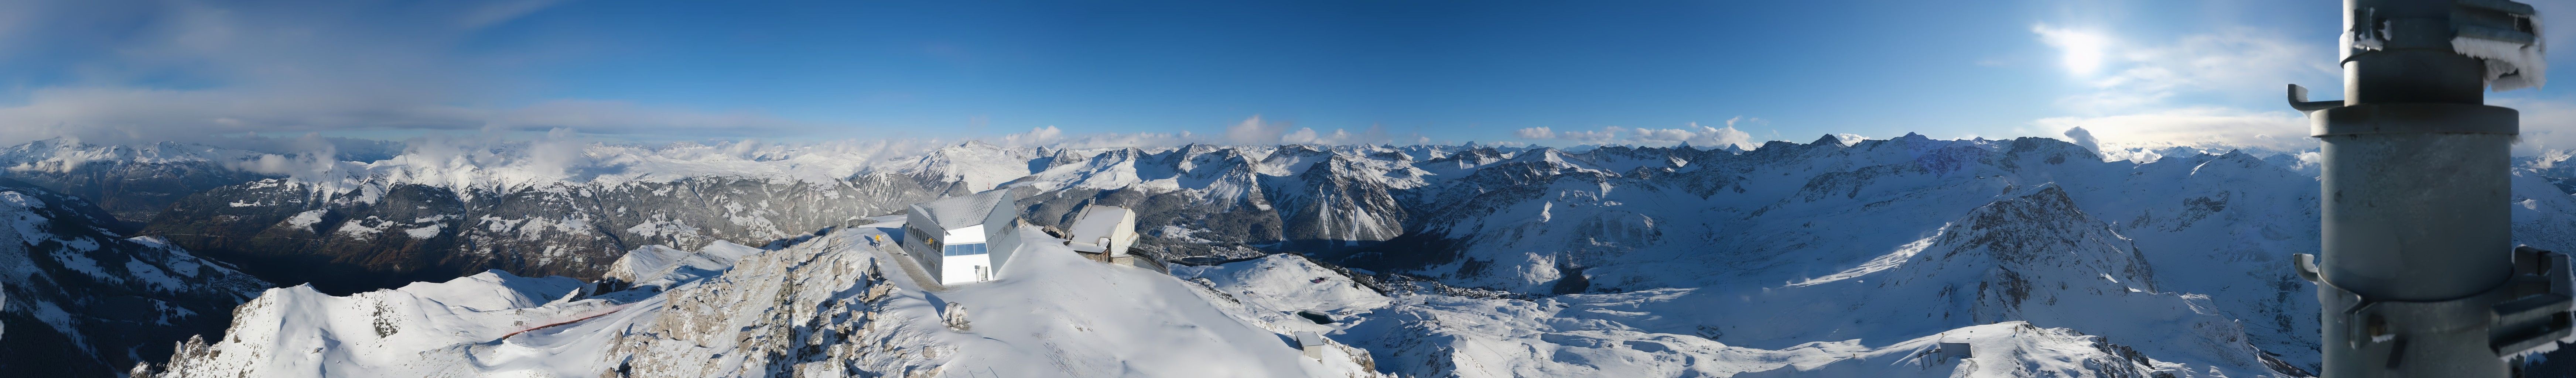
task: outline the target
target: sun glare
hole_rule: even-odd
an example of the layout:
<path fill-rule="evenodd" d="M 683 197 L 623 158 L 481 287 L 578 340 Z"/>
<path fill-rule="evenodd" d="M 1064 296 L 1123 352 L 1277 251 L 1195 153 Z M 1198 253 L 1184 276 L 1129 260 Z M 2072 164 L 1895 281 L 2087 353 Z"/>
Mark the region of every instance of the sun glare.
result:
<path fill-rule="evenodd" d="M 2071 73 L 2078 76 L 2088 76 L 2098 71 L 2104 62 L 2110 40 L 2106 37 L 2096 33 L 2039 25 L 2033 27 L 2033 31 L 2039 35 L 2044 43 L 2060 50 L 2060 64 Z"/>

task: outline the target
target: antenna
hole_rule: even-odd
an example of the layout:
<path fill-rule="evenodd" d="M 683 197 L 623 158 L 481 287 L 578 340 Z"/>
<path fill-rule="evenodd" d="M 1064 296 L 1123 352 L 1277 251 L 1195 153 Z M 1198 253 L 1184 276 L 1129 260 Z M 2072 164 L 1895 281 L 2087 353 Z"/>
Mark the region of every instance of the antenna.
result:
<path fill-rule="evenodd" d="M 2288 86 L 2288 103 L 2312 118 L 2311 135 L 2321 140 L 2321 256 L 2294 255 L 2297 274 L 2319 286 L 2324 377 L 2507 377 L 2520 355 L 2570 334 L 2570 274 L 2566 255 L 2512 244 L 2509 146 L 2519 132 L 2517 110 L 2482 104 L 2485 91 L 2540 86 L 2545 66 L 2535 10 L 2527 4 L 2504 0 L 2345 0 L 2343 46 L 2344 101 L 2309 101 L 2306 87 Z"/>

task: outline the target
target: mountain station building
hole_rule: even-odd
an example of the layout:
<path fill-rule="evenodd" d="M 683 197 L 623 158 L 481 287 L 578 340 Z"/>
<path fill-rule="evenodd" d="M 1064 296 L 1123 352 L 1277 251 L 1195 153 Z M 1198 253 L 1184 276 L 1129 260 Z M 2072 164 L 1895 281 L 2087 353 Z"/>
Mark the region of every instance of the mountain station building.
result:
<path fill-rule="evenodd" d="M 999 189 L 968 195 L 914 204 L 909 207 L 902 246 L 933 279 L 944 285 L 949 285 L 989 281 L 1000 278 L 998 273 L 1019 244 L 1019 207 L 1013 189 Z"/>

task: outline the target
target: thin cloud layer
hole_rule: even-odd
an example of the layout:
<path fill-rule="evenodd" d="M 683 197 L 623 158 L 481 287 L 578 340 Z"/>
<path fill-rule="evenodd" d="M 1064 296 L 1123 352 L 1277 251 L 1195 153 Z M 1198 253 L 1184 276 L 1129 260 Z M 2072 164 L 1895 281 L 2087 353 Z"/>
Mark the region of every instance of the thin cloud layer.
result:
<path fill-rule="evenodd" d="M 14 2 L 1 8 L 0 35 L 0 68 L 21 74 L 0 110 L 0 145 L 65 136 L 100 142 L 150 142 L 252 132 L 293 135 L 307 132 L 481 130 L 541 131 L 568 127 L 591 133 L 747 136 L 818 129 L 819 125 L 745 112 L 704 112 L 604 100 L 556 99 L 519 104 L 491 104 L 514 90 L 508 79 L 492 73 L 542 59 L 552 52 L 481 48 L 470 44 L 489 29 L 549 8 L 554 0 L 457 1 L 414 4 L 368 2 L 252 3 L 175 0 L 138 5 L 115 2 Z"/>
<path fill-rule="evenodd" d="M 1106 134 L 1114 137 L 1098 137 L 1102 140 L 1118 140 L 1135 137 L 1113 136 L 1120 135 L 1152 136 L 1143 138 L 1147 140 L 1168 140 L 1183 143 L 1225 143 L 1245 145 L 1304 144 L 1337 145 L 1408 144 L 1428 143 L 1429 139 L 1419 134 L 1401 135 L 1391 134 L 1378 125 L 1355 133 L 1345 129 L 1334 129 L 1330 131 L 1319 131 L 1312 128 L 1296 128 L 1289 122 L 1266 121 L 1258 114 L 1227 128 L 1221 139 L 1204 140 L 1195 138 L 1186 131 L 1176 134 L 1152 133 L 1128 134 Z"/>
<path fill-rule="evenodd" d="M 2243 147 L 2283 152 L 2315 150 L 2318 141 L 2308 136 L 2310 119 L 2280 103 L 2284 83 L 2303 83 L 2332 99 L 2340 86 L 2332 40 L 2295 40 L 2268 30 L 2240 27 L 2226 27 L 2161 43 L 2136 43 L 2102 40 L 2091 46 L 2116 52 L 2104 55 L 2100 75 L 2080 78 L 2087 90 L 2061 98 L 2056 105 L 2077 115 L 2035 119 L 2030 125 L 2042 132 L 2062 131 L 2068 140 L 2106 151 L 2180 147 L 2219 149 Z M 2576 147 L 2576 109 L 2576 103 L 2502 96 L 2488 102 L 2522 111 L 2522 133 L 2515 147 L 2516 155 L 2535 155 Z M 2038 40 L 2070 55 L 2087 46 L 2069 30 L 2042 26 L 2033 28 Z"/>
<path fill-rule="evenodd" d="M 2228 102 L 2257 99 L 2276 100 L 2285 81 L 2307 81 L 2314 86 L 2331 85 L 2337 69 L 2331 47 L 2321 41 L 2297 41 L 2280 34 L 2259 29 L 2231 27 L 2207 33 L 2187 35 L 2165 44 L 2117 44 L 2101 40 L 2089 40 L 2090 45 L 2068 42 L 2074 32 L 2040 29 L 2040 39 L 2067 51 L 2070 56 L 2101 54 L 2093 64 L 2109 73 L 2098 77 L 2081 78 L 2091 91 L 2062 98 L 2058 105 L 2081 113 L 2110 114 L 2167 109 L 2179 104 L 2212 101 Z M 2082 52 L 2075 49 L 2093 49 L 2110 51 Z"/>
<path fill-rule="evenodd" d="M 2034 122 L 2041 129 L 2066 130 L 2069 137 L 2076 138 L 2078 129 L 2095 141 L 2098 149 L 2227 146 L 2254 147 L 2285 151 L 2312 149 L 2317 143 L 2306 135 L 2309 121 L 2303 115 L 2291 111 L 2255 112 L 2219 107 L 2200 107 L 2165 110 L 2153 112 L 2093 117 L 2060 117 L 2041 119 Z"/>
<path fill-rule="evenodd" d="M 2316 143 L 2306 136 L 2307 120 L 2299 113 L 2283 109 L 2248 110 L 2228 104 L 2277 104 L 2283 83 L 2302 82 L 2330 87 L 2337 69 L 2327 41 L 2299 41 L 2270 30 L 2241 27 L 2225 27 L 2163 41 L 2120 40 L 2043 24 L 2032 29 L 2039 42 L 2061 50 L 2068 70 L 2085 89 L 2059 99 L 2055 105 L 2076 115 L 2033 120 L 2034 131 L 2061 133 L 2069 140 L 2099 151 L 2144 148 L 2185 147 L 2247 147 L 2281 151 L 2311 150 Z"/>
<path fill-rule="evenodd" d="M 1693 122 L 1682 128 L 1631 128 L 1616 126 L 1606 126 L 1598 130 L 1555 131 L 1547 127 L 1533 127 L 1516 130 L 1514 135 L 1523 139 L 1568 141 L 1578 144 L 1611 145 L 1618 144 L 1649 146 L 1668 146 L 1684 144 L 1711 148 L 1729 146 L 1750 149 L 1757 145 L 1750 134 L 1737 129 L 1734 124 L 1747 118 L 1738 117 L 1727 122 L 1727 126 L 1720 128 L 1705 127 Z"/>

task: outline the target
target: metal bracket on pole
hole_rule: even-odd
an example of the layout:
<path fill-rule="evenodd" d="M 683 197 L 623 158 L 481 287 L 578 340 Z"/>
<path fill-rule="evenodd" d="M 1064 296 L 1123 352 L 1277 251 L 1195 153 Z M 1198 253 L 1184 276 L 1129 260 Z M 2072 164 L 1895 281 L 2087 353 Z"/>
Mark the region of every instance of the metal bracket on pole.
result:
<path fill-rule="evenodd" d="M 2576 323 L 2569 310 L 2576 309 L 2576 290 L 2572 290 L 2568 255 L 2521 245 L 2515 249 L 2514 274 L 2510 280 L 2474 296 L 2438 301 L 2403 301 L 2372 298 L 2345 290 L 2323 280 L 2310 254 L 2295 254 L 2292 260 L 2300 278 L 2318 284 L 2319 289 L 2345 305 L 2328 324 L 2339 324 L 2347 334 L 2361 336 L 2345 340 L 2354 349 L 2385 349 L 2388 356 L 2385 360 L 2387 369 L 2399 369 L 2406 363 L 2401 357 L 2409 338 L 2455 336 L 2483 328 L 2489 351 L 2497 358 L 2519 355 L 2569 336 Z"/>
<path fill-rule="evenodd" d="M 2287 100 L 2294 109 L 2304 112 L 2310 112 L 2343 106 L 2345 102 L 2340 100 L 2328 101 L 2308 101 L 2309 91 L 2306 87 L 2295 84 L 2289 84 Z"/>
<path fill-rule="evenodd" d="M 2576 309 L 2576 290 L 2571 290 L 2571 276 L 2568 255 L 2524 246 L 2516 248 L 2516 276 L 2503 287 L 2506 292 L 2498 293 L 2498 299 L 2505 300 L 2490 306 L 2495 320 L 2489 327 L 2492 348 L 2500 355 L 2508 356 L 2524 353 L 2567 337 L 2576 325 L 2576 317 L 2571 317 L 2570 309 Z"/>

